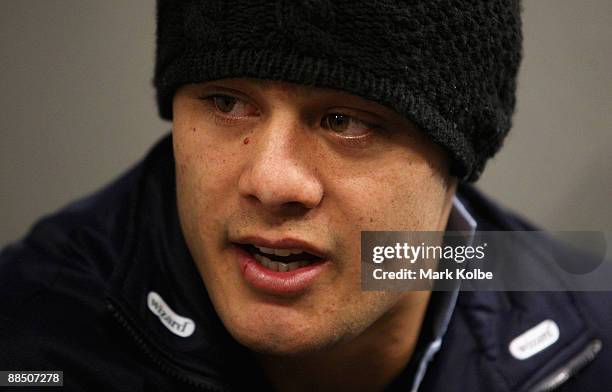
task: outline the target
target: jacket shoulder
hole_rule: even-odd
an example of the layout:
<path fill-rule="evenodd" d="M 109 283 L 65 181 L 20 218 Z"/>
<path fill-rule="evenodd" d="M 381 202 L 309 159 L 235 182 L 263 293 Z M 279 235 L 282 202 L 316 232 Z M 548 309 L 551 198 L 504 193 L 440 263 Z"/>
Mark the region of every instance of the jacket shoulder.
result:
<path fill-rule="evenodd" d="M 174 380 L 162 376 L 156 363 L 144 353 L 137 343 L 120 325 L 109 310 L 107 296 L 111 281 L 119 265 L 124 261 L 130 261 L 129 249 L 136 240 L 133 231 L 135 218 L 146 181 L 158 181 L 159 174 L 153 163 L 168 158 L 166 152 L 170 150 L 170 139 L 166 138 L 155 146 L 143 161 L 113 182 L 94 194 L 71 204 L 61 210 L 38 221 L 24 239 L 5 248 L 0 255 L 0 369 L 7 370 L 43 369 L 64 371 L 65 390 L 177 390 Z M 189 385 L 180 385 L 180 390 L 192 390 Z"/>
<path fill-rule="evenodd" d="M 490 390 L 521 391 L 548 385 L 559 391 L 605 391 L 612 383 L 612 374 L 609 369 L 612 358 L 612 292 L 594 292 L 562 291 L 555 292 L 501 291 L 459 292 L 456 307 L 441 347 L 424 379 L 423 388 L 429 391 L 447 390 L 449 385 L 462 385 L 466 390 L 479 391 Z M 500 206 L 470 185 L 462 185 L 459 190 L 458 196 L 477 222 L 479 231 L 530 231 L 539 229 L 519 215 Z M 510 350 L 511 342 L 530 331 L 539 331 L 536 327 L 554 325 L 558 333 L 553 343 L 527 358 L 516 358 Z M 532 240 L 526 250 L 540 253 L 541 247 L 565 250 L 563 244 L 537 236 L 538 240 Z M 581 257 L 578 253 L 562 252 L 568 257 Z"/>
<path fill-rule="evenodd" d="M 139 165 L 93 195 L 77 201 L 35 223 L 30 232 L 21 240 L 8 246 L 0 253 L 0 349 L 3 353 L 0 363 L 2 369 L 27 369 L 33 366 L 38 368 L 50 358 L 45 359 L 44 352 L 70 357 L 76 354 L 75 347 L 81 346 L 84 351 L 91 342 L 86 341 L 85 331 L 94 332 L 91 326 L 96 325 L 102 328 L 106 285 L 122 247 L 126 232 L 130 199 L 139 178 L 141 169 Z M 77 360 L 75 356 L 67 361 Z M 87 336 L 97 336 L 93 333 Z"/>
<path fill-rule="evenodd" d="M 85 198 L 75 201 L 57 212 L 44 217 L 34 224 L 31 230 L 22 240 L 9 245 L 0 252 L 0 289 L 13 295 L 3 296 L 10 299 L 13 307 L 22 305 L 15 303 L 15 295 L 28 296 L 27 292 L 36 292 L 56 286 L 58 278 L 69 273 L 86 275 L 86 271 L 102 278 L 112 271 L 112 263 L 121 251 L 128 219 L 130 198 L 138 179 L 141 167 L 137 166 L 101 190 Z"/>

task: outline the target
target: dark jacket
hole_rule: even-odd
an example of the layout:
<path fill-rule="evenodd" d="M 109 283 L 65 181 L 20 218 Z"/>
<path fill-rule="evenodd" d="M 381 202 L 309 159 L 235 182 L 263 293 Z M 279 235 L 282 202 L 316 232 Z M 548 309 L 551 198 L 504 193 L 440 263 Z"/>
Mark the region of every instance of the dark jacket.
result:
<path fill-rule="evenodd" d="M 168 136 L 158 144 L 143 161 L 119 179 L 92 196 L 77 202 L 37 223 L 25 239 L 6 248 L 0 255 L 0 370 L 63 370 L 64 390 L 99 391 L 250 390 L 265 383 L 246 349 L 231 338 L 216 315 L 180 232 L 176 208 L 171 140 Z M 608 293 L 461 292 L 440 350 L 428 367 L 420 391 L 525 391 L 533 388 L 558 387 L 559 391 L 612 391 L 612 295 Z M 472 187 L 462 184 L 457 195 L 478 223 L 478 230 L 528 230 L 533 228 L 514 215 L 496 206 Z M 526 360 L 517 360 L 508 351 L 509 341 L 543 320 L 554 320 L 561 331 L 558 342 Z M 198 326 L 192 336 L 185 338 L 172 334 L 147 307 L 147 293 L 158 292 L 177 314 L 189 316 Z"/>

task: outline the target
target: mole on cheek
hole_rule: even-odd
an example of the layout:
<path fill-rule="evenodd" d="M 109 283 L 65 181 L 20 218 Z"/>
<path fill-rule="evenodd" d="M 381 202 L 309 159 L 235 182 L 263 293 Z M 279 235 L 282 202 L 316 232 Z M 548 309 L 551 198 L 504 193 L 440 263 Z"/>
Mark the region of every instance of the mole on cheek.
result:
<path fill-rule="evenodd" d="M 250 141 L 248 137 L 247 137 L 243 140 L 243 144 L 245 144 L 245 145 L 249 143 L 249 141 Z"/>

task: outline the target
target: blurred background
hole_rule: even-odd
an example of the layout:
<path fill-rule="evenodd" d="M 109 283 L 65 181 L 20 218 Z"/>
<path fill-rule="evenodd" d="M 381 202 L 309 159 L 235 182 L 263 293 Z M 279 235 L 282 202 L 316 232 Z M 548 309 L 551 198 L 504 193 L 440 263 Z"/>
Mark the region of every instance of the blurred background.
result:
<path fill-rule="evenodd" d="M 0 246 L 21 237 L 37 218 L 99 188 L 139 160 L 159 137 L 170 129 L 170 123 L 158 120 L 152 84 L 154 57 L 155 1 L 83 0 L 0 0 L 0 111 L 2 139 L 0 146 Z M 612 2 L 608 0 L 524 0 L 524 59 L 519 79 L 518 104 L 513 128 L 501 152 L 491 161 L 477 185 L 503 205 L 519 212 L 541 227 L 553 230 L 612 230 Z"/>

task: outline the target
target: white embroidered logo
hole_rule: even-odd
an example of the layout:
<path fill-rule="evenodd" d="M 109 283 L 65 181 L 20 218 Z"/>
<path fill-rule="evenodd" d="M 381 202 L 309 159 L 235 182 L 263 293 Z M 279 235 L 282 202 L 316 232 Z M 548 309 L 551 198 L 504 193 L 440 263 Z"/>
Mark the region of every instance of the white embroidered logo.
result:
<path fill-rule="evenodd" d="M 148 306 L 152 313 L 158 316 L 163 325 L 176 335 L 183 337 L 188 337 L 193 334 L 195 327 L 195 323 L 191 319 L 177 315 L 165 302 L 157 292 L 150 291 L 147 298 Z"/>
<path fill-rule="evenodd" d="M 543 321 L 534 327 L 521 334 L 511 341 L 509 348 L 510 353 L 516 358 L 520 360 L 524 360 L 542 351 L 553 344 L 558 340 L 560 333 L 557 324 L 552 320 L 548 319 Z"/>

